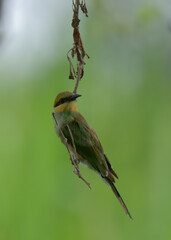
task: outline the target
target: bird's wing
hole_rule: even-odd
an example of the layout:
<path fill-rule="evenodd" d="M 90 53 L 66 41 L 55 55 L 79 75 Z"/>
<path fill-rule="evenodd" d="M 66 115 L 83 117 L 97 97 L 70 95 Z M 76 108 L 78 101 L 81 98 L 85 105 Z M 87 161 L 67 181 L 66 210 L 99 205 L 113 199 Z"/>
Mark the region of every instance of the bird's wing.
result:
<path fill-rule="evenodd" d="M 103 176 L 107 177 L 108 176 L 114 183 L 114 179 L 112 175 L 114 172 L 109 161 L 104 153 L 102 146 L 94 130 L 89 126 L 87 122 L 84 118 L 80 113 L 76 113 L 71 122 L 68 124 L 72 133 L 77 152 L 82 158 L 87 160 L 91 166 Z M 64 132 L 65 137 L 68 139 L 68 143 L 72 146 L 72 140 L 69 132 L 66 126 L 63 130 Z"/>

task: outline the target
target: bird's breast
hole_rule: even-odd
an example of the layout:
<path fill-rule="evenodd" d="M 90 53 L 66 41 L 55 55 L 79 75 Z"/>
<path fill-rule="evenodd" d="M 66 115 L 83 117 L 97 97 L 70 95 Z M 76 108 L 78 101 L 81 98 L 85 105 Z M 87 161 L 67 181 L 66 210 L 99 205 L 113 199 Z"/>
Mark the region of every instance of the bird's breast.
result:
<path fill-rule="evenodd" d="M 62 128 L 64 127 L 72 121 L 75 113 L 73 112 L 65 111 L 63 112 L 54 112 L 54 116 L 56 121 L 55 125 L 57 123 L 58 126 L 56 127 Z"/>

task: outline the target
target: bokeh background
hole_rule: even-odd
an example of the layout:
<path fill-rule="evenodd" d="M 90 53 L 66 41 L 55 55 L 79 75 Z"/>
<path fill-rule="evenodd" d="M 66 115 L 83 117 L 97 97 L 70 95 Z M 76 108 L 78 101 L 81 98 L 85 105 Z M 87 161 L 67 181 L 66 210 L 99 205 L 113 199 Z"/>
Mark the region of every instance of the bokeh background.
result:
<path fill-rule="evenodd" d="M 73 41 L 71 24 L 72 14 L 72 7 L 71 0 L 62 1 L 56 0 L 41 1 L 37 0 L 24 1 L 20 0 L 1 0 L 0 23 L 0 200 L 0 240 L 53 240 L 57 239 L 82 240 L 93 239 L 97 240 L 108 239 L 126 240 L 145 239 L 149 240 L 171 239 L 170 223 L 171 203 L 170 181 L 171 155 L 171 2 L 167 0 L 113 0 L 87 0 L 89 15 L 88 19 L 81 14 L 81 22 L 80 29 L 85 48 L 91 58 L 86 61 L 85 75 L 79 86 L 79 91 L 83 96 L 79 101 L 79 109 L 97 133 L 110 160 L 119 177 L 117 186 L 127 205 L 133 217 L 133 221 L 127 217 L 109 187 L 103 183 L 98 176 L 87 168 L 81 166 L 82 175 L 92 184 L 91 192 L 86 185 L 74 175 L 67 151 L 55 134 L 51 115 L 55 96 L 62 91 L 68 90 L 72 91 L 74 87 L 74 81 L 68 79 L 69 71 L 69 65 L 66 58 L 66 53 L 72 46 Z"/>

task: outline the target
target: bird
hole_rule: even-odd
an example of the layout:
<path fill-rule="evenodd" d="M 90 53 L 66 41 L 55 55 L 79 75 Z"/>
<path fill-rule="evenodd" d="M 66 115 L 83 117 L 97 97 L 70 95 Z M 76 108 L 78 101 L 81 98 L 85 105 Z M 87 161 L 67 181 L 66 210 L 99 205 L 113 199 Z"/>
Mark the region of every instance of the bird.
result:
<path fill-rule="evenodd" d="M 66 144 L 65 140 L 67 140 L 67 145 L 70 151 L 74 154 L 74 149 L 76 150 L 78 161 L 96 172 L 102 179 L 112 190 L 116 197 L 119 201 L 125 212 L 130 218 L 132 218 L 130 213 L 123 200 L 115 185 L 115 180 L 119 178 L 116 173 L 113 169 L 110 162 L 105 153 L 102 146 L 96 133 L 89 125 L 85 119 L 78 110 L 77 105 L 77 98 L 82 96 L 78 94 L 67 91 L 66 92 L 62 92 L 57 95 L 54 102 L 54 110 L 52 114 L 53 116 L 55 131 L 60 139 L 61 139 L 62 143 Z"/>

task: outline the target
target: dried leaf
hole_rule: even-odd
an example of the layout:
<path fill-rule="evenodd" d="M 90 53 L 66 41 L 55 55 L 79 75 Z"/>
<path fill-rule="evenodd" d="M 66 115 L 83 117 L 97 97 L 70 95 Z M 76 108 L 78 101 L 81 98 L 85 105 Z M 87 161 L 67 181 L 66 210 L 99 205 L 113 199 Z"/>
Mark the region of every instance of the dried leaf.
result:
<path fill-rule="evenodd" d="M 88 16 L 88 11 L 85 3 L 83 3 L 83 0 L 80 5 L 80 7 L 82 11 L 86 16 L 87 18 Z"/>

